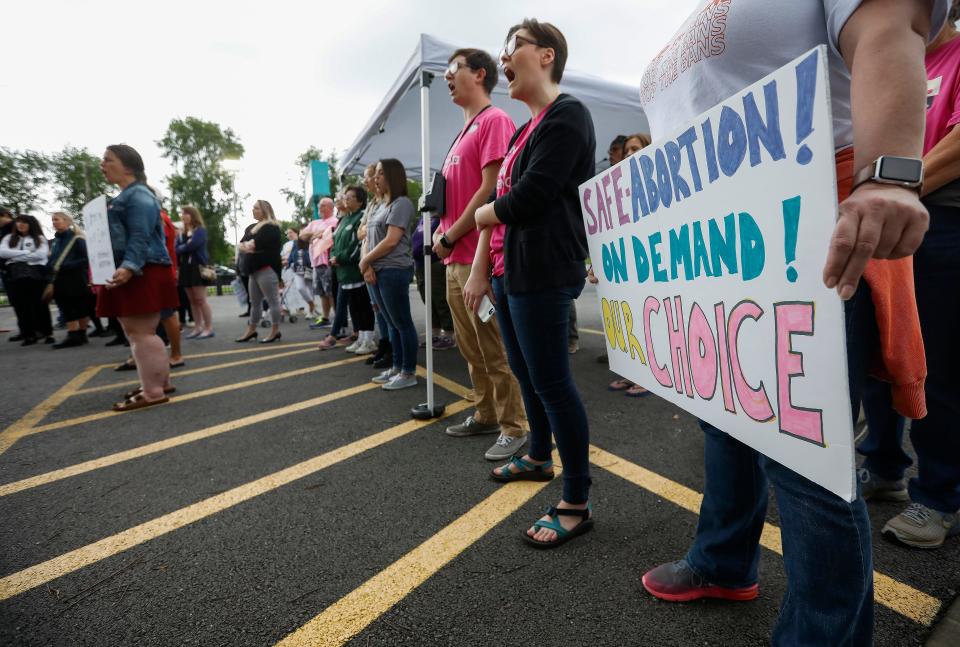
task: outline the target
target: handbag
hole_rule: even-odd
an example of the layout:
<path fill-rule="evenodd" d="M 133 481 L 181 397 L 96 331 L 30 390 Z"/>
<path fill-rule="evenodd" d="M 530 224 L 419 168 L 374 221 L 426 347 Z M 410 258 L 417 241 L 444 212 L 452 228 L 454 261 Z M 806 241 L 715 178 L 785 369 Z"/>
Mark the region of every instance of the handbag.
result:
<path fill-rule="evenodd" d="M 200 274 L 201 278 L 204 282 L 211 283 L 216 282 L 217 277 L 216 270 L 215 266 L 211 265 L 200 265 Z"/>
<path fill-rule="evenodd" d="M 430 187 L 427 192 L 423 195 L 423 203 L 420 209 L 421 212 L 427 211 L 432 212 L 438 216 L 444 215 L 446 211 L 445 196 L 446 192 L 445 187 L 446 182 L 442 170 L 434 173 L 431 179 Z M 488 104 L 474 116 L 463 131 L 457 136 L 444 157 L 444 163 L 452 150 L 467 132 L 468 133 L 476 120 L 483 112 L 492 106 L 492 104 Z"/>
<path fill-rule="evenodd" d="M 54 265 L 51 277 L 50 276 L 42 294 L 41 299 L 44 304 L 48 304 L 54 299 L 54 285 L 55 281 L 63 262 L 70 252 L 77 239 L 77 235 L 74 235 L 61 253 Z"/>

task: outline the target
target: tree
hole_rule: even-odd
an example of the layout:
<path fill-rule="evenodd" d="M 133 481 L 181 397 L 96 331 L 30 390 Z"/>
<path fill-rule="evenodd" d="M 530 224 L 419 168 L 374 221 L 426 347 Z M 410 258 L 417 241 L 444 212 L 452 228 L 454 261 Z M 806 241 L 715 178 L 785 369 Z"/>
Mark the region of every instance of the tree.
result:
<path fill-rule="evenodd" d="M 91 200 L 106 193 L 110 187 L 99 168 L 99 158 L 85 149 L 66 146 L 62 151 L 49 157 L 49 167 L 55 195 L 61 207 L 79 217 L 83 206 Z"/>
<path fill-rule="evenodd" d="M 17 213 L 25 213 L 36 209 L 42 200 L 40 195 L 50 178 L 49 161 L 43 154 L 33 151 L 16 151 L 0 146 L 0 205 L 8 208 Z"/>
<path fill-rule="evenodd" d="M 224 221 L 232 212 L 234 189 L 234 176 L 223 168 L 223 159 L 241 159 L 245 149 L 230 128 L 222 129 L 218 124 L 193 117 L 172 120 L 165 135 L 157 143 L 163 151 L 162 155 L 174 165 L 174 173 L 166 178 L 171 192 L 171 213 L 175 213 L 181 205 L 191 204 L 200 210 L 207 228 L 211 258 L 216 262 L 224 263 L 232 260 L 224 234 Z"/>
<path fill-rule="evenodd" d="M 314 218 L 314 209 L 312 205 L 307 205 L 305 201 L 304 190 L 307 169 L 311 161 L 315 160 L 328 162 L 331 195 L 335 195 L 339 189 L 338 155 L 333 150 L 324 157 L 323 149 L 311 145 L 306 151 L 299 156 L 295 162 L 300 169 L 301 181 L 297 190 L 286 188 L 281 189 L 281 193 L 294 208 L 293 219 L 302 225 L 307 223 Z"/>

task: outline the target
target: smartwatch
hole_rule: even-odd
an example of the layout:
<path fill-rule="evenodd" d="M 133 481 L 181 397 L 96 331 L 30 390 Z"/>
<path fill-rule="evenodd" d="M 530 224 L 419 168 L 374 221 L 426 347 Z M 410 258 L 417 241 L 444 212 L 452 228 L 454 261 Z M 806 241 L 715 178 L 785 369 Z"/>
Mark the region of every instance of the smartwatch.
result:
<path fill-rule="evenodd" d="M 916 190 L 920 192 L 923 180 L 923 163 L 922 159 L 892 156 L 881 156 L 855 174 L 853 182 L 853 190 L 864 183 L 869 182 L 894 185 Z"/>
<path fill-rule="evenodd" d="M 440 238 L 440 242 L 442 246 L 448 249 L 452 249 L 454 247 L 454 243 L 448 240 L 444 233 Z"/>

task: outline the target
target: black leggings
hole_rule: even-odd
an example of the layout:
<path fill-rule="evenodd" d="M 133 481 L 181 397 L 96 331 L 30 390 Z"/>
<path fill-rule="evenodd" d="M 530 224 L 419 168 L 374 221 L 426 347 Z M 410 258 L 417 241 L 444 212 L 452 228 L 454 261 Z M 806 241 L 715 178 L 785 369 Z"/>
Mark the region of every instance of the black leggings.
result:
<path fill-rule="evenodd" d="M 349 309 L 354 329 L 357 331 L 372 331 L 374 328 L 374 314 L 370 301 L 368 292 L 364 284 L 359 287 L 345 290 L 349 295 Z"/>

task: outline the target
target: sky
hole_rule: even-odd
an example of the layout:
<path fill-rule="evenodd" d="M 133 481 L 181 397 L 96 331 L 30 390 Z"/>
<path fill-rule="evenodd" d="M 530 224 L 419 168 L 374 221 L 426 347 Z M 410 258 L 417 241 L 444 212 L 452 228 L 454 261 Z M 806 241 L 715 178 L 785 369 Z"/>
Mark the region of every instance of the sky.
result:
<path fill-rule="evenodd" d="M 700 0 L 606 0 L 590 3 L 563 0 L 516 2 L 453 3 L 444 1 L 392 2 L 381 0 L 330 2 L 183 0 L 124 2 L 108 0 L 13 1 L 0 3 L 4 50 L 0 63 L 0 146 L 54 153 L 67 144 L 84 147 L 99 156 L 107 144 L 123 142 L 134 146 L 144 157 L 148 179 L 166 193 L 164 178 L 172 171 L 156 145 L 172 119 L 193 116 L 231 128 L 247 150 L 236 177 L 240 195 L 249 193 L 242 222 L 248 221 L 254 199 L 268 199 L 282 219 L 292 210 L 279 191 L 286 187 L 302 192 L 302 180 L 295 158 L 311 145 L 340 152 L 348 148 L 382 99 L 425 32 L 455 44 L 498 52 L 509 27 L 527 16 L 554 23 L 566 34 L 569 50 L 567 68 L 638 86 L 644 67 L 664 45 Z"/>

